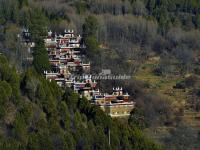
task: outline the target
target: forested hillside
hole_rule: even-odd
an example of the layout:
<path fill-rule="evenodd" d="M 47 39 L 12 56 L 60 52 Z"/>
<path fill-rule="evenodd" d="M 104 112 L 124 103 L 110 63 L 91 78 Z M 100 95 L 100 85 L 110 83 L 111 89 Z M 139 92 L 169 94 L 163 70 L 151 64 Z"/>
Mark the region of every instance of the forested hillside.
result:
<path fill-rule="evenodd" d="M 42 149 L 50 150 L 56 149 L 60 150 L 73 149 L 146 149 L 162 149 L 145 137 L 141 131 L 133 126 L 127 124 L 121 123 L 106 116 L 102 110 L 95 106 L 91 106 L 87 99 L 81 98 L 70 89 L 66 89 L 62 90 L 55 82 L 49 82 L 40 75 L 36 73 L 33 69 L 29 69 L 20 76 L 9 64 L 6 58 L 2 55 L 0 55 L 0 101 L 1 105 L 0 110 L 1 127 L 0 132 L 0 149 L 5 150 L 13 150 L 22 149 L 35 150 Z M 109 137 L 108 132 L 110 132 L 110 146 L 109 143 Z"/>
<path fill-rule="evenodd" d="M 0 110 L 1 124 L 1 148 L 6 149 L 39 149 L 89 149 L 162 149 L 144 136 L 143 133 L 159 142 L 167 149 L 199 149 L 200 115 L 200 19 L 200 0 L 194 0 L 0 0 L 0 53 L 2 53 L 0 61 L 0 96 L 1 106 Z M 55 83 L 46 81 L 41 75 L 42 69 L 49 70 L 49 64 L 42 39 L 50 29 L 55 32 L 59 32 L 65 29 L 73 29 L 78 33 L 82 34 L 87 47 L 86 52 L 88 58 L 92 63 L 92 73 L 98 73 L 103 69 L 111 69 L 113 74 L 124 74 L 131 75 L 133 79 L 122 81 L 101 81 L 100 88 L 106 92 L 114 86 L 124 86 L 138 104 L 127 123 L 120 120 L 113 120 L 104 114 L 100 109 L 90 105 L 68 89 L 60 89 Z M 26 46 L 22 45 L 19 36 L 22 28 L 28 28 L 31 33 L 31 41 L 37 42 L 32 56 L 28 51 Z M 111 137 L 111 147 L 108 141 L 108 129 L 110 129 Z M 33 64 L 28 60 L 33 57 Z M 9 59 L 7 61 L 3 54 Z"/>

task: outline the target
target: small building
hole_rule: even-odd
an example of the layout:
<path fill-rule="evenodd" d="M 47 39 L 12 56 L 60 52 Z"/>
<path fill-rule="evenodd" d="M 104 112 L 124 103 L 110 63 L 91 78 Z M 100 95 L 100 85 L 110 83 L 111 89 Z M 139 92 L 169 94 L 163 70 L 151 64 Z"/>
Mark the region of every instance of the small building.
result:
<path fill-rule="evenodd" d="M 129 99 L 129 94 L 127 93 L 124 94 L 122 88 L 116 87 L 118 88 L 113 88 L 113 93 L 111 94 L 98 95 L 94 95 L 92 99 L 91 98 L 92 103 L 99 106 L 104 112 L 112 117 L 125 117 L 129 116 L 131 112 L 134 108 L 136 103 L 130 100 Z"/>
<path fill-rule="evenodd" d="M 125 102 L 122 100 L 118 100 L 114 101 L 111 101 L 113 102 L 101 104 L 99 105 L 100 107 L 104 112 L 112 117 L 125 117 L 130 116 L 131 112 L 135 107 L 135 102 L 129 101 L 131 102 Z"/>

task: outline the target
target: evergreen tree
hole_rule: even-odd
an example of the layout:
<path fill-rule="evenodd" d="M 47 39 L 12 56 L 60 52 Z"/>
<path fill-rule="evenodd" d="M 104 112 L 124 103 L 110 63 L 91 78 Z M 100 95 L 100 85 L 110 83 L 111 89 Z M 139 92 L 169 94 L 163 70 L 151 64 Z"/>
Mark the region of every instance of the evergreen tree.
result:
<path fill-rule="evenodd" d="M 30 22 L 28 26 L 30 30 L 32 39 L 35 41 L 37 41 L 38 38 L 44 38 L 42 37 L 46 36 L 47 32 L 47 28 L 48 20 L 44 14 L 40 9 L 33 9 L 30 13 Z"/>
<path fill-rule="evenodd" d="M 28 0 L 18 0 L 19 2 L 19 7 L 21 8 L 25 6 L 28 6 Z"/>
<path fill-rule="evenodd" d="M 50 69 L 50 65 L 48 56 L 44 43 L 42 39 L 38 38 L 36 41 L 34 49 L 33 58 L 34 56 L 33 63 L 33 64 L 35 68 L 38 73 L 43 73 L 45 71 L 49 71 Z"/>
<path fill-rule="evenodd" d="M 200 29 L 200 14 L 197 14 L 196 17 L 196 25 L 197 29 Z"/>
<path fill-rule="evenodd" d="M 156 1 L 154 0 L 149 0 L 147 4 L 147 7 L 150 13 L 151 14 L 152 14 L 155 7 Z"/>
<path fill-rule="evenodd" d="M 83 28 L 83 35 L 86 46 L 88 51 L 87 54 L 90 58 L 91 57 L 97 52 L 98 48 L 98 43 L 96 37 L 97 32 L 98 28 L 98 23 L 97 19 L 93 16 L 90 16 L 86 18 L 82 28 Z"/>
<path fill-rule="evenodd" d="M 83 37 L 86 38 L 90 36 L 92 36 L 96 37 L 97 32 L 98 28 L 98 21 L 94 16 L 90 16 L 85 19 L 85 23 L 83 25 Z"/>

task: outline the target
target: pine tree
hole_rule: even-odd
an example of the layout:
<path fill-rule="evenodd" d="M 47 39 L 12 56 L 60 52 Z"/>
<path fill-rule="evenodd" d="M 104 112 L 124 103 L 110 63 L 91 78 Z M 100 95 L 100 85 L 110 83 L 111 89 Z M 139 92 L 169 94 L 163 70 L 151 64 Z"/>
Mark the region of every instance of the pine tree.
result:
<path fill-rule="evenodd" d="M 89 57 L 90 56 L 94 56 L 92 55 L 96 53 L 98 48 L 98 44 L 96 36 L 98 28 L 98 23 L 97 19 L 93 16 L 90 16 L 86 18 L 82 28 L 83 28 L 83 35 L 85 43 L 87 47 Z"/>
<path fill-rule="evenodd" d="M 156 2 L 154 1 L 156 0 L 149 0 L 147 4 L 147 7 L 150 13 L 151 14 L 152 14 L 155 7 Z"/>
<path fill-rule="evenodd" d="M 200 28 L 200 14 L 197 14 L 196 17 L 196 26 L 199 30 Z"/>
<path fill-rule="evenodd" d="M 48 19 L 46 17 L 40 9 L 35 9 L 31 11 L 30 16 L 30 22 L 28 27 L 29 27 L 31 34 L 33 40 L 35 41 L 39 38 L 44 38 L 42 37 L 46 36 L 47 32 L 47 28 L 46 28 L 48 23 Z"/>
<path fill-rule="evenodd" d="M 85 19 L 85 23 L 83 25 L 83 37 L 86 38 L 89 36 L 96 36 L 96 35 L 98 28 L 98 21 L 94 16 L 90 16 Z"/>
<path fill-rule="evenodd" d="M 43 40 L 39 38 L 38 40 L 37 38 L 36 44 L 34 49 L 33 58 L 34 56 L 33 63 L 33 64 L 35 68 L 38 73 L 44 73 L 42 72 L 50 70 L 50 65 L 48 56 Z"/>

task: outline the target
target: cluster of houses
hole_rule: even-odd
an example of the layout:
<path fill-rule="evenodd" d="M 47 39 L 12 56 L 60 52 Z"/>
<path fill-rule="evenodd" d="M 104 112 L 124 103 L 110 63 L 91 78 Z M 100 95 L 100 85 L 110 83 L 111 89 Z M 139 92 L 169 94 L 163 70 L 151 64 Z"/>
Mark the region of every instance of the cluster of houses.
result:
<path fill-rule="evenodd" d="M 83 53 L 84 49 L 84 44 L 81 44 L 82 40 L 81 36 L 75 36 L 73 30 L 65 30 L 63 35 L 59 34 L 60 35 L 54 34 L 50 31 L 48 32 L 48 36 L 44 39 L 46 48 L 48 53 L 50 63 L 52 68 L 51 72 L 44 71 L 44 76 L 45 74 L 46 78 L 50 80 L 54 80 L 62 87 L 66 86 L 70 87 L 75 83 L 74 74 L 76 74 L 89 73 L 90 69 L 90 62 L 87 62 Z"/>
<path fill-rule="evenodd" d="M 80 96 L 86 97 L 91 103 L 100 107 L 104 112 L 112 117 L 124 117 L 129 116 L 131 112 L 135 105 L 135 103 L 129 100 L 129 94 L 123 91 L 122 87 L 113 88 L 113 93 L 111 94 L 105 93 L 101 93 L 97 86 L 97 81 L 93 80 L 90 71 L 90 67 L 91 67 L 90 63 L 85 56 L 86 50 L 82 37 L 80 35 L 76 36 L 73 30 L 65 30 L 63 34 L 51 33 L 53 32 L 49 31 L 47 36 L 44 40 L 46 49 L 47 50 L 52 70 L 49 72 L 44 70 L 44 76 L 50 81 L 54 80 L 59 86 L 64 87 L 68 87 L 72 88 L 75 92 L 80 94 Z M 83 75 L 82 78 L 77 78 L 78 75 Z"/>

